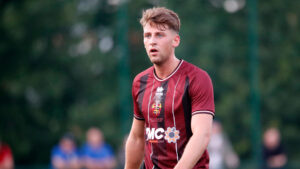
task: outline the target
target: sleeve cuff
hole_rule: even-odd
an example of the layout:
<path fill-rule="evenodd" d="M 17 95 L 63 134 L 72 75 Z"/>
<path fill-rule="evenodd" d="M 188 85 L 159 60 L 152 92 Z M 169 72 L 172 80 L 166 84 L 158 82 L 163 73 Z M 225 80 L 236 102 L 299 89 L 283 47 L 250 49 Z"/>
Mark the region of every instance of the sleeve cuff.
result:
<path fill-rule="evenodd" d="M 144 122 L 145 119 L 141 117 L 139 117 L 135 115 L 134 114 L 134 118 L 138 120 L 143 120 Z"/>
<path fill-rule="evenodd" d="M 212 114 L 210 115 L 215 116 L 215 113 L 211 111 L 206 110 L 202 110 L 200 111 L 196 111 L 192 112 L 192 116 L 198 114 Z"/>

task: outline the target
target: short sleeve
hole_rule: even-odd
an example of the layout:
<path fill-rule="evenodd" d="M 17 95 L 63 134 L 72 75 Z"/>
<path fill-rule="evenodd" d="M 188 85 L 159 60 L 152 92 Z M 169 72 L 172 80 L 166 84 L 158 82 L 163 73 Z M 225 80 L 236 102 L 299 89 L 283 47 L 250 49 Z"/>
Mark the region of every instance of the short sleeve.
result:
<path fill-rule="evenodd" d="M 193 77 L 191 78 L 190 87 L 189 93 L 191 98 L 191 105 L 192 115 L 199 114 L 210 114 L 214 116 L 215 114 L 214 98 L 213 87 L 211 79 L 208 74 L 204 71 L 199 71 L 195 72 L 197 73 L 193 73 Z"/>
<path fill-rule="evenodd" d="M 138 120 L 144 120 L 144 118 L 141 111 L 139 107 L 138 100 L 139 82 L 138 84 L 137 78 L 135 78 L 133 82 L 132 89 L 133 107 L 134 105 L 134 117 Z"/>

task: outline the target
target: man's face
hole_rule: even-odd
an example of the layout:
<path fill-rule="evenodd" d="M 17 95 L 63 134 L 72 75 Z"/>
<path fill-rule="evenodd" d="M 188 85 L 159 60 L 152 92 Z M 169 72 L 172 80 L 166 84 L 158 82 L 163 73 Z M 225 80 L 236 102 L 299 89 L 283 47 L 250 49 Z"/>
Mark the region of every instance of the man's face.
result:
<path fill-rule="evenodd" d="M 153 64 L 160 65 L 164 63 L 173 56 L 174 52 L 174 50 L 179 44 L 180 38 L 178 34 L 174 31 L 170 29 L 166 26 L 166 29 L 158 29 L 162 27 L 156 27 L 155 25 L 151 25 L 148 23 L 143 27 L 144 33 L 144 44 L 145 48 L 150 60 Z"/>
<path fill-rule="evenodd" d="M 67 138 L 63 138 L 60 142 L 60 146 L 63 151 L 67 153 L 72 153 L 74 151 L 75 147 L 75 142 L 74 144 L 73 140 Z"/>
<path fill-rule="evenodd" d="M 92 129 L 88 131 L 87 136 L 87 142 L 93 147 L 98 147 L 102 145 L 103 141 L 103 136 L 101 132 L 95 129 Z"/>

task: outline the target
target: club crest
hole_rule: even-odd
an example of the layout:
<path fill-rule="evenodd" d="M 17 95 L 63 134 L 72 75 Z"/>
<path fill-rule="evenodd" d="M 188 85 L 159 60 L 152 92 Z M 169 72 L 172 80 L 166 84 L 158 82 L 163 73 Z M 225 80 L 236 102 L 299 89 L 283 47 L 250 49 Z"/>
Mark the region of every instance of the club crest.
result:
<path fill-rule="evenodd" d="M 154 99 L 154 103 L 152 105 L 152 110 L 154 115 L 159 116 L 159 115 L 161 111 L 162 105 L 161 103 L 163 94 L 163 89 L 164 91 L 163 87 L 158 87 L 155 94 Z"/>

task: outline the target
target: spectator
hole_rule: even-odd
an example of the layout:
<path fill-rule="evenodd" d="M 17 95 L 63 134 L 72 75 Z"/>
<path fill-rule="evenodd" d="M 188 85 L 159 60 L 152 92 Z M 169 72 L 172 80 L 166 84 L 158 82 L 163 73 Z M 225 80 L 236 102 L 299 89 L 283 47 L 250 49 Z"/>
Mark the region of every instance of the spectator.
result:
<path fill-rule="evenodd" d="M 87 131 L 86 137 L 87 141 L 83 146 L 82 149 L 82 161 L 85 168 L 90 169 L 111 169 L 116 167 L 116 161 L 111 147 L 107 144 L 104 141 L 103 135 L 100 129 L 93 127 Z"/>
<path fill-rule="evenodd" d="M 61 139 L 58 146 L 56 146 L 53 148 L 51 157 L 52 167 L 56 169 L 75 169 L 80 168 L 79 154 L 78 154 L 74 137 L 72 134 L 65 134 Z"/>
<path fill-rule="evenodd" d="M 237 168 L 239 165 L 239 159 L 238 157 L 232 148 L 230 142 L 226 136 L 223 132 L 222 126 L 220 122 L 218 121 L 213 121 L 212 133 L 209 145 L 208 146 L 208 150 L 210 157 L 210 161 L 209 168 L 212 169 L 223 169 L 227 168 L 232 169 Z"/>
<path fill-rule="evenodd" d="M 280 134 L 277 128 L 270 128 L 266 130 L 263 137 L 263 147 L 264 169 L 284 169 L 286 166 L 287 161 L 287 157 L 284 151 L 283 144 L 282 146 Z"/>
<path fill-rule="evenodd" d="M 7 144 L 4 144 L 0 139 L 0 169 L 12 169 L 14 166 L 13 160 L 13 156 L 10 148 Z"/>

